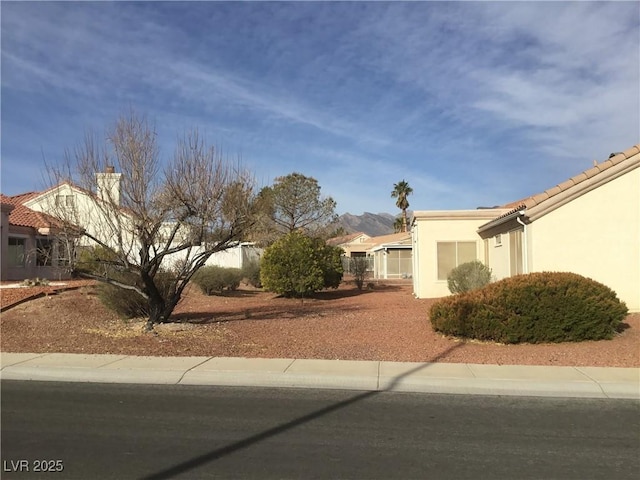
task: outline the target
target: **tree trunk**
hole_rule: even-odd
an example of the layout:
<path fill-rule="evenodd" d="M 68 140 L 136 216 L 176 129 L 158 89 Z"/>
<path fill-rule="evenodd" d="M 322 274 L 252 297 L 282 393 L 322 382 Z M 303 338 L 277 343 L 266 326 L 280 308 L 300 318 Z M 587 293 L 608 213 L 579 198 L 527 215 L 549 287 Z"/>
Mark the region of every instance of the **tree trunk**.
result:
<path fill-rule="evenodd" d="M 403 232 L 407 232 L 407 214 L 406 209 L 403 209 L 402 214 L 403 212 L 403 223 L 402 230 Z"/>
<path fill-rule="evenodd" d="M 159 323 L 163 323 L 164 319 L 164 314 L 165 308 L 163 300 L 157 296 L 149 296 L 149 307 L 150 309 L 148 318 L 145 327 L 145 331 L 149 332 L 153 330 L 155 325 Z"/>
<path fill-rule="evenodd" d="M 180 298 L 180 294 L 175 294 L 166 301 L 159 296 L 154 301 L 151 296 L 149 300 L 150 312 L 149 317 L 145 326 L 145 331 L 152 331 L 156 324 L 169 322 L 168 321 Z"/>

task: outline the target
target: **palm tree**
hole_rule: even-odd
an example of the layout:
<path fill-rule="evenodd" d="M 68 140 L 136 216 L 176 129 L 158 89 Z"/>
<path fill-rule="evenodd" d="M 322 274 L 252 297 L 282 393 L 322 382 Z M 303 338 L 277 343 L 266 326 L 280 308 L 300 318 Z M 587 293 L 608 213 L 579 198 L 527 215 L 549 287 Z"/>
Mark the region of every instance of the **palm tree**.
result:
<path fill-rule="evenodd" d="M 399 233 L 403 231 L 403 227 L 404 221 L 403 223 L 403 219 L 400 215 L 400 217 L 395 218 L 393 225 L 394 231 L 394 233 Z"/>
<path fill-rule="evenodd" d="M 394 189 L 391 193 L 391 198 L 397 198 L 396 206 L 402 210 L 402 232 L 407 232 L 407 211 L 409 204 L 407 197 L 414 191 L 404 179 L 403 180 L 394 185 Z"/>

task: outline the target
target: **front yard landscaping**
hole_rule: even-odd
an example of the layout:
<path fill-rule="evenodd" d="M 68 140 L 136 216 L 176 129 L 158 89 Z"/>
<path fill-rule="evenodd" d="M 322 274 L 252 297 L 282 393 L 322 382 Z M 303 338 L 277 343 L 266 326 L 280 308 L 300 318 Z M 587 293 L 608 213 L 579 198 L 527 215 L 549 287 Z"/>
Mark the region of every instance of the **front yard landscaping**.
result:
<path fill-rule="evenodd" d="M 0 346 L 3 352 L 111 353 L 116 354 L 168 356 L 228 356 L 274 358 L 298 358 L 501 364 L 630 367 L 640 367 L 640 314 L 630 314 L 625 320 L 622 331 L 611 340 L 574 343 L 505 345 L 453 339 L 434 332 L 427 315 L 432 301 L 413 299 L 411 285 L 378 285 L 372 290 L 360 292 L 351 284 L 343 283 L 339 289 L 321 292 L 307 300 L 289 299 L 243 286 L 239 291 L 206 297 L 195 285 L 190 287 L 174 314 L 173 323 L 156 326 L 156 334 L 143 332 L 144 320 L 124 321 L 105 308 L 97 298 L 95 286 L 87 286 L 34 299 L 5 311 L 0 320 L 1 337 Z M 7 289 L 2 289 L 3 306 L 9 294 Z"/>

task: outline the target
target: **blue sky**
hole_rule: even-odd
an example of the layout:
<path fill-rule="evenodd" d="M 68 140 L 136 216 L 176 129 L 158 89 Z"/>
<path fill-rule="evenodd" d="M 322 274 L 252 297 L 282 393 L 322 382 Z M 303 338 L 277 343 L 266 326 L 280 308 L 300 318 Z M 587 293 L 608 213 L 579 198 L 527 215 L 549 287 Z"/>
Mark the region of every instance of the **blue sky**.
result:
<path fill-rule="evenodd" d="M 261 185 L 271 184 L 274 178 L 296 171 L 317 178 L 324 194 L 336 199 L 338 213 L 398 212 L 390 195 L 394 183 L 404 179 L 412 186 L 411 210 L 474 208 L 505 203 L 545 190 L 607 158 L 640 142 L 640 3 L 636 2 L 473 2 L 192 2 L 99 3 L 69 2 L 1 2 L 1 118 L 1 192 L 10 195 L 43 188 L 43 162 L 55 163 L 82 141 L 87 130 L 101 132 L 132 107 L 155 122 L 163 158 L 171 157 L 177 136 L 195 127 L 230 157 L 239 157 Z"/>

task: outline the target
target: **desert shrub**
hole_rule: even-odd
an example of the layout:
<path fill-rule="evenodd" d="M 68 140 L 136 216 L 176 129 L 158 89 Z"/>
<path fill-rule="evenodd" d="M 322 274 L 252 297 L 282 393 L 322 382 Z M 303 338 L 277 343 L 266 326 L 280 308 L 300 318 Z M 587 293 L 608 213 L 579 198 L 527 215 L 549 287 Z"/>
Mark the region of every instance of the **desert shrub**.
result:
<path fill-rule="evenodd" d="M 337 288 L 342 278 L 343 270 L 340 256 L 342 252 L 341 248 L 327 246 L 320 241 L 306 236 L 299 232 L 295 231 L 280 238 L 269 247 L 265 251 L 261 261 L 261 279 L 264 289 L 290 297 L 303 297 L 325 288 Z"/>
<path fill-rule="evenodd" d="M 97 293 L 98 297 L 107 308 L 113 311 L 119 316 L 126 319 L 141 317 L 148 317 L 150 312 L 149 302 L 135 290 L 122 288 L 106 283 L 100 283 L 97 288 Z M 161 271 L 155 275 L 154 281 L 163 298 L 167 298 L 175 284 L 172 273 Z M 114 280 L 118 280 L 128 283 L 135 283 L 136 275 L 131 273 L 111 274 L 111 276 Z"/>
<path fill-rule="evenodd" d="M 453 269 L 450 273 L 447 279 L 448 287 L 451 293 L 461 293 L 483 287 L 491 282 L 491 278 L 492 274 L 491 269 L 476 259 L 475 261 L 464 263 Z"/>
<path fill-rule="evenodd" d="M 262 288 L 262 283 L 260 277 L 260 265 L 259 261 L 252 261 L 245 264 L 242 269 L 242 275 L 246 282 L 250 285 L 257 288 Z"/>
<path fill-rule="evenodd" d="M 95 246 L 91 247 L 85 247 L 79 250 L 77 257 L 77 261 L 72 272 L 73 276 L 81 276 L 82 272 L 100 276 L 110 277 L 117 270 L 114 266 L 117 262 L 117 257 L 114 252 L 101 246 Z"/>
<path fill-rule="evenodd" d="M 610 288 L 595 281 L 573 273 L 553 272 L 545 272 L 516 276 L 490 284 L 483 288 L 442 299 L 431 306 L 430 319 L 434 329 L 448 335 L 507 343 L 539 343 L 609 339 L 613 337 L 628 312 L 627 308 Z"/>
<path fill-rule="evenodd" d="M 228 268 L 217 266 L 206 266 L 199 269 L 197 273 L 191 279 L 199 286 L 203 293 L 210 295 L 214 293 L 222 293 L 225 288 L 229 290 L 236 290 L 242 279 L 242 273 L 240 269 L 234 268 Z"/>
<path fill-rule="evenodd" d="M 366 257 L 351 257 L 349 260 L 349 266 L 358 290 L 363 290 L 364 282 L 367 277 L 369 273 L 368 267 L 370 263 Z"/>
<path fill-rule="evenodd" d="M 27 287 L 31 287 L 48 286 L 50 281 L 44 278 L 39 278 L 37 277 L 33 279 L 26 279 L 21 282 L 21 285 Z"/>
<path fill-rule="evenodd" d="M 229 290 L 233 291 L 237 290 L 243 278 L 241 269 L 237 268 L 226 268 L 224 272 L 223 277 L 225 281 L 225 288 Z"/>

